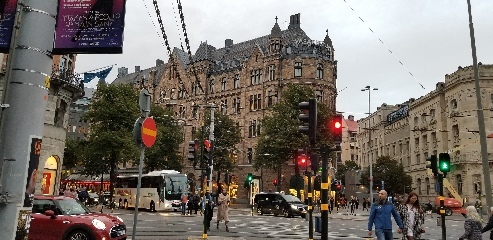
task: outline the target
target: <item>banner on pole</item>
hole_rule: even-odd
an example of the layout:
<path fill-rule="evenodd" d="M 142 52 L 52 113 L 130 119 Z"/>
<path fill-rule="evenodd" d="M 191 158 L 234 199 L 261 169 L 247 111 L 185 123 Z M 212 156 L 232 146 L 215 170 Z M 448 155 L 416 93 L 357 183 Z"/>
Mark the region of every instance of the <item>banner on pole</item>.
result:
<path fill-rule="evenodd" d="M 57 19 L 55 30 L 55 36 L 53 54 L 68 54 L 72 53 L 81 54 L 122 53 L 123 41 L 125 6 L 126 0 L 96 0 L 74 1 L 59 0 Z"/>
<path fill-rule="evenodd" d="M 15 19 L 17 3 L 17 0 L 0 0 L 0 53 L 8 53 L 10 45 Z"/>

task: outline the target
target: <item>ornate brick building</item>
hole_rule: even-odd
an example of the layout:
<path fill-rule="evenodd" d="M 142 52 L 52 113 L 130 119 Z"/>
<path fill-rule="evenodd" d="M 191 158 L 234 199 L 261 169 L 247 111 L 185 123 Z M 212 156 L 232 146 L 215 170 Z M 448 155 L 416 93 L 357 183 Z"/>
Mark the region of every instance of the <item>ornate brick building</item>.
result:
<path fill-rule="evenodd" d="M 412 189 L 418 194 L 431 199 L 436 196 L 434 189 L 435 179 L 426 172 L 426 157 L 444 152 L 450 153 L 452 164 L 456 165 L 456 169 L 448 174 L 447 178 L 453 189 L 445 188 L 444 192 L 446 196 L 453 196 L 455 191 L 460 197 L 472 203 L 480 199 L 485 203 L 483 179 L 478 129 L 477 112 L 473 68 L 469 66 L 464 68 L 460 67 L 455 73 L 445 75 L 445 82 L 437 82 L 435 90 L 417 99 L 412 98 L 405 103 L 394 106 L 384 104 L 368 117 L 358 121 L 359 129 L 357 140 L 360 147 L 359 152 L 360 164 L 364 167 L 368 166 L 370 157 L 374 162 L 378 156 L 387 155 L 393 157 L 404 166 L 406 172 L 411 175 L 413 180 Z M 493 65 L 483 65 L 479 64 L 479 75 L 487 136 L 493 137 L 490 131 L 493 127 L 493 110 Z M 490 162 L 490 174 L 493 174 L 491 165 L 493 150 L 493 142 L 487 138 L 488 157 Z M 372 140 L 368 139 L 368 129 L 372 129 Z"/>
<path fill-rule="evenodd" d="M 275 190 L 272 181 L 277 176 L 273 172 L 263 169 L 262 173 L 253 171 L 252 159 L 257 141 L 257 136 L 261 133 L 262 119 L 269 112 L 268 108 L 279 101 L 284 87 L 289 83 L 309 85 L 314 89 L 319 102 L 323 102 L 335 109 L 337 62 L 334 58 L 334 48 L 328 34 L 323 41 L 315 41 L 308 37 L 300 25 L 300 13 L 291 16 L 289 28 L 282 31 L 276 20 L 270 34 L 236 44 L 230 39 L 226 39 L 224 47 L 218 48 L 202 42 L 190 61 L 189 56 L 179 48 L 174 48 L 173 55 L 176 69 L 169 62 L 143 71 L 139 70 L 129 76 L 125 74 L 126 69 L 121 69 L 121 75 L 114 83 L 133 83 L 137 87 L 145 86 L 153 92 L 154 102 L 168 106 L 174 110 L 176 118 L 184 119 L 188 126 L 184 126 L 184 137 L 185 141 L 180 150 L 185 155 L 188 147 L 186 143 L 192 139 L 192 133 L 199 129 L 206 109 L 191 107 L 195 105 L 214 103 L 218 105 L 220 110 L 236 122 L 241 129 L 242 141 L 237 147 L 239 151 L 235 153 L 235 168 L 231 173 L 234 181 L 239 187 L 237 191 L 238 201 L 246 201 L 247 192 L 242 185 L 248 172 L 264 177 L 260 182 L 259 191 Z M 294 171 L 294 167 L 284 167 L 281 182 L 282 190 L 287 191 L 289 187 L 289 181 Z M 184 172 L 196 178 L 201 173 L 192 169 L 189 162 L 184 159 L 185 168 Z"/>

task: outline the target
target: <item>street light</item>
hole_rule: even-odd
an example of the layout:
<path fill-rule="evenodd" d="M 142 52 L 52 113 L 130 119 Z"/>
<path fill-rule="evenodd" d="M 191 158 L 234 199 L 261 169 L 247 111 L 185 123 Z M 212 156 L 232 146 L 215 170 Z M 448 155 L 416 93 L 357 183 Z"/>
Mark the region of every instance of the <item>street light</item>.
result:
<path fill-rule="evenodd" d="M 368 156 L 370 171 L 370 204 L 374 203 L 373 202 L 373 171 L 372 167 L 373 167 L 371 156 L 372 156 L 371 149 L 371 135 L 372 131 L 370 129 L 369 132 L 369 138 L 368 142 L 369 152 L 369 158 Z M 368 91 L 368 116 L 372 115 L 371 114 L 371 92 L 372 90 L 374 91 L 379 89 L 377 88 L 373 88 L 373 90 L 370 86 L 366 86 L 363 90 L 362 88 L 361 91 Z M 368 118 L 368 128 L 371 128 L 370 123 L 371 125 L 371 120 L 372 119 Z"/>

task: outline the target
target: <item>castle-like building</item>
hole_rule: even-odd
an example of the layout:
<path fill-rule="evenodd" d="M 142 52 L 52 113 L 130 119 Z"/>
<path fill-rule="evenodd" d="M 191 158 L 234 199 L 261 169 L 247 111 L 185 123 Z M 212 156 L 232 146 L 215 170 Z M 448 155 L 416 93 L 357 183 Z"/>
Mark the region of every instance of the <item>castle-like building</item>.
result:
<path fill-rule="evenodd" d="M 155 67 L 143 71 L 137 66 L 135 73 L 129 74 L 126 68 L 119 69 L 119 77 L 112 83 L 132 83 L 137 88 L 145 87 L 152 92 L 154 102 L 173 109 L 176 118 L 185 119 L 184 132 L 185 144 L 182 144 L 180 151 L 186 159 L 188 141 L 193 139 L 193 133 L 200 128 L 206 109 L 192 107 L 192 106 L 213 103 L 218 105 L 220 111 L 235 121 L 241 129 L 242 141 L 238 145 L 233 157 L 235 168 L 230 172 L 238 201 L 246 200 L 247 190 L 243 188 L 243 183 L 248 173 L 260 176 L 259 191 L 275 190 L 272 181 L 278 174 L 264 169 L 262 173 L 253 171 L 252 161 L 258 137 L 261 131 L 263 117 L 270 113 L 268 108 L 281 100 L 281 93 L 287 84 L 300 84 L 312 87 L 315 91 L 317 100 L 326 104 L 335 111 L 337 68 L 337 62 L 334 57 L 334 48 L 328 35 L 321 41 L 312 40 L 302 29 L 300 23 L 300 14 L 291 15 L 288 29 L 282 30 L 276 20 L 269 34 L 236 44 L 230 39 L 226 39 L 223 48 L 217 48 L 206 43 L 202 42 L 191 59 L 185 51 L 174 47 L 172 58 L 174 62 L 164 64 L 161 60 L 157 60 Z M 291 177 L 294 173 L 294 166 L 282 168 L 281 190 L 288 191 Z M 196 181 L 201 172 L 193 170 L 188 161 L 184 160 L 185 172 Z M 286 165 L 292 165 L 292 161 L 287 161 Z"/>
<path fill-rule="evenodd" d="M 364 167 L 368 166 L 370 161 L 375 162 L 378 156 L 389 155 L 404 165 L 405 171 L 413 178 L 412 189 L 426 201 L 427 198 L 433 201 L 436 195 L 434 188 L 435 178 L 427 173 L 426 164 L 426 157 L 446 152 L 451 155 L 451 164 L 455 165 L 454 170 L 446 176 L 452 188 L 445 188 L 445 196 L 458 197 L 466 201 L 474 203 L 478 200 L 485 202 L 485 197 L 482 161 L 480 151 L 474 73 L 472 66 L 459 68 L 455 73 L 445 75 L 445 81 L 437 83 L 435 89 L 426 95 L 417 99 L 413 98 L 403 104 L 393 105 L 382 104 L 379 108 L 368 117 L 358 121 L 358 132 L 357 137 L 359 164 Z M 480 88 L 484 113 L 484 122 L 486 127 L 488 156 L 490 163 L 490 175 L 493 169 L 491 165 L 493 150 L 492 132 L 493 126 L 493 65 L 486 65 L 479 63 L 479 70 Z M 370 140 L 368 131 L 372 131 Z"/>

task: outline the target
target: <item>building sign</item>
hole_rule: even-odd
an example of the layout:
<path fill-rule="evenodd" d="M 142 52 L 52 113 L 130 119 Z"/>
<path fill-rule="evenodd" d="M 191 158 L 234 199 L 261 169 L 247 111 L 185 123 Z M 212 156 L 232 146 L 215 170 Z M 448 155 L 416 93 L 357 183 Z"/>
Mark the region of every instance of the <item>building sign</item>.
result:
<path fill-rule="evenodd" d="M 17 0 L 0 0 L 0 53 L 8 53 L 15 20 L 16 9 L 17 5 Z"/>
<path fill-rule="evenodd" d="M 58 12 L 55 33 L 53 54 L 84 53 L 122 53 L 125 7 L 125 0 L 59 0 Z"/>
<path fill-rule="evenodd" d="M 409 112 L 409 106 L 407 105 L 403 107 L 389 114 L 388 113 L 387 120 L 387 124 L 391 124 L 396 121 L 400 119 L 408 116 Z"/>

